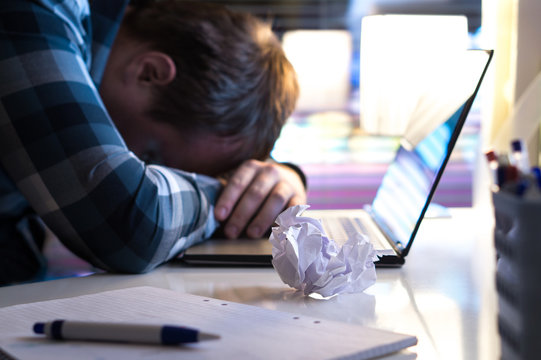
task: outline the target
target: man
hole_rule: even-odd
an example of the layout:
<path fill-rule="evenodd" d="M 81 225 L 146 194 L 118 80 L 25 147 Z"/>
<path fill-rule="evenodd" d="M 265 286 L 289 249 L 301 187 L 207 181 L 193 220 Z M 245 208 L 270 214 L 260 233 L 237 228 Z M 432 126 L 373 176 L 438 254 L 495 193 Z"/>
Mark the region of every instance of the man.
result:
<path fill-rule="evenodd" d="M 225 235 L 234 239 L 244 230 L 252 238 L 262 235 L 283 207 L 306 201 L 302 178 L 292 169 L 279 164 L 265 162 L 285 120 L 293 110 L 298 91 L 293 71 L 268 27 L 250 16 L 232 13 L 221 7 L 193 3 L 184 4 L 173 1 L 145 1 L 126 7 L 126 1 L 94 0 L 91 9 L 85 0 L 2 1 L 0 7 L 0 283 L 27 280 L 44 268 L 40 250 L 43 240 L 42 220 L 70 250 L 99 268 L 120 272 L 145 272 L 170 259 L 184 249 L 210 236 L 217 226 L 215 219 L 223 222 Z M 222 191 L 219 181 L 195 173 L 224 177 L 225 185 Z M 120 32 L 117 26 L 125 13 Z"/>

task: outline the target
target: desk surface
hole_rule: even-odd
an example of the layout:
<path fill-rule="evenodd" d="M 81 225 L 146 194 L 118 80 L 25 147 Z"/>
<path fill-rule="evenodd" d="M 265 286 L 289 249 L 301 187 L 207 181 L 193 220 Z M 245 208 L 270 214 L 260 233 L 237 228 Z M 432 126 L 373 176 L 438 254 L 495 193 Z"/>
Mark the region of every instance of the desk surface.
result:
<path fill-rule="evenodd" d="M 497 359 L 499 354 L 499 338 L 497 332 L 497 300 L 494 282 L 495 256 L 493 246 L 491 209 L 457 209 L 451 209 L 451 218 L 425 220 L 403 268 L 397 269 L 377 269 L 378 282 L 363 293 L 341 295 L 325 300 L 306 297 L 283 284 L 272 268 L 192 268 L 177 264 L 169 264 L 144 275 L 124 275 L 96 274 L 0 288 L 0 307 L 23 303 L 87 294 L 108 290 L 144 285 L 154 286 L 304 315 L 353 323 L 416 335 L 420 343 L 409 350 L 417 355 L 417 359 Z M 409 353 L 402 353 L 391 358 L 410 358 Z"/>

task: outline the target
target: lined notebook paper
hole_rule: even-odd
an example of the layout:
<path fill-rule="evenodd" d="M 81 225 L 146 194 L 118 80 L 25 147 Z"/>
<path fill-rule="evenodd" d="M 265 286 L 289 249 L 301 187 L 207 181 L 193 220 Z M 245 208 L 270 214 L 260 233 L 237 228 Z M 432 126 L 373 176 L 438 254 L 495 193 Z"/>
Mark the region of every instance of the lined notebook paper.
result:
<path fill-rule="evenodd" d="M 204 297 L 152 287 L 135 287 L 64 299 L 11 306 L 0 309 L 0 346 L 5 352 L 18 359 L 79 359 L 218 359 L 368 359 L 392 353 L 416 344 L 418 340 L 413 336 L 363 327 L 358 325 L 324 320 Z M 219 340 L 201 342 L 183 346 L 135 345 L 76 341 L 58 342 L 47 340 L 32 333 L 33 322 L 57 319 L 119 321 L 164 324 L 179 324 L 192 327 L 222 336 Z"/>

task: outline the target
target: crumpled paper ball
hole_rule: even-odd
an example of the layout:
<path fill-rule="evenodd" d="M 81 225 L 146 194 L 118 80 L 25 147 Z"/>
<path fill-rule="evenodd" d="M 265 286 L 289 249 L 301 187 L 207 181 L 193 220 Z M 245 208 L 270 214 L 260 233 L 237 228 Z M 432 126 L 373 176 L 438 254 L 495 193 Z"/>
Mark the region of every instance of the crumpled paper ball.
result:
<path fill-rule="evenodd" d="M 328 297 L 340 293 L 361 292 L 376 282 L 376 274 L 374 262 L 377 258 L 374 248 L 365 235 L 359 234 L 351 238 L 339 249 L 337 244 L 325 234 L 321 222 L 317 219 L 299 216 L 310 206 L 306 205 L 297 205 L 287 209 L 278 216 L 276 220 L 277 226 L 272 228 L 272 232 L 269 240 L 273 246 L 272 253 L 272 263 L 283 282 L 307 295 L 317 293 L 324 297 Z"/>

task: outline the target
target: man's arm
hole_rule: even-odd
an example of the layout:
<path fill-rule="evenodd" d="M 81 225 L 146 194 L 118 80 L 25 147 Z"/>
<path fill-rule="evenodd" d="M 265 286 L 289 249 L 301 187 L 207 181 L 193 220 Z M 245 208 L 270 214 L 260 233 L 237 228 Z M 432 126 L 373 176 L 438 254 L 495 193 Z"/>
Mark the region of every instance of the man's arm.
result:
<path fill-rule="evenodd" d="M 21 1 L 0 5 L 0 164 L 38 214 L 68 248 L 91 263 L 105 270 L 127 272 L 144 272 L 162 263 L 190 245 L 210 235 L 216 226 L 212 214 L 212 207 L 220 184 L 213 180 L 157 166 L 147 166 L 128 150 L 106 111 L 88 72 L 84 44 L 80 41 L 88 34 L 54 12 L 62 11 L 62 5 L 51 5 L 51 10 L 31 2 Z"/>

